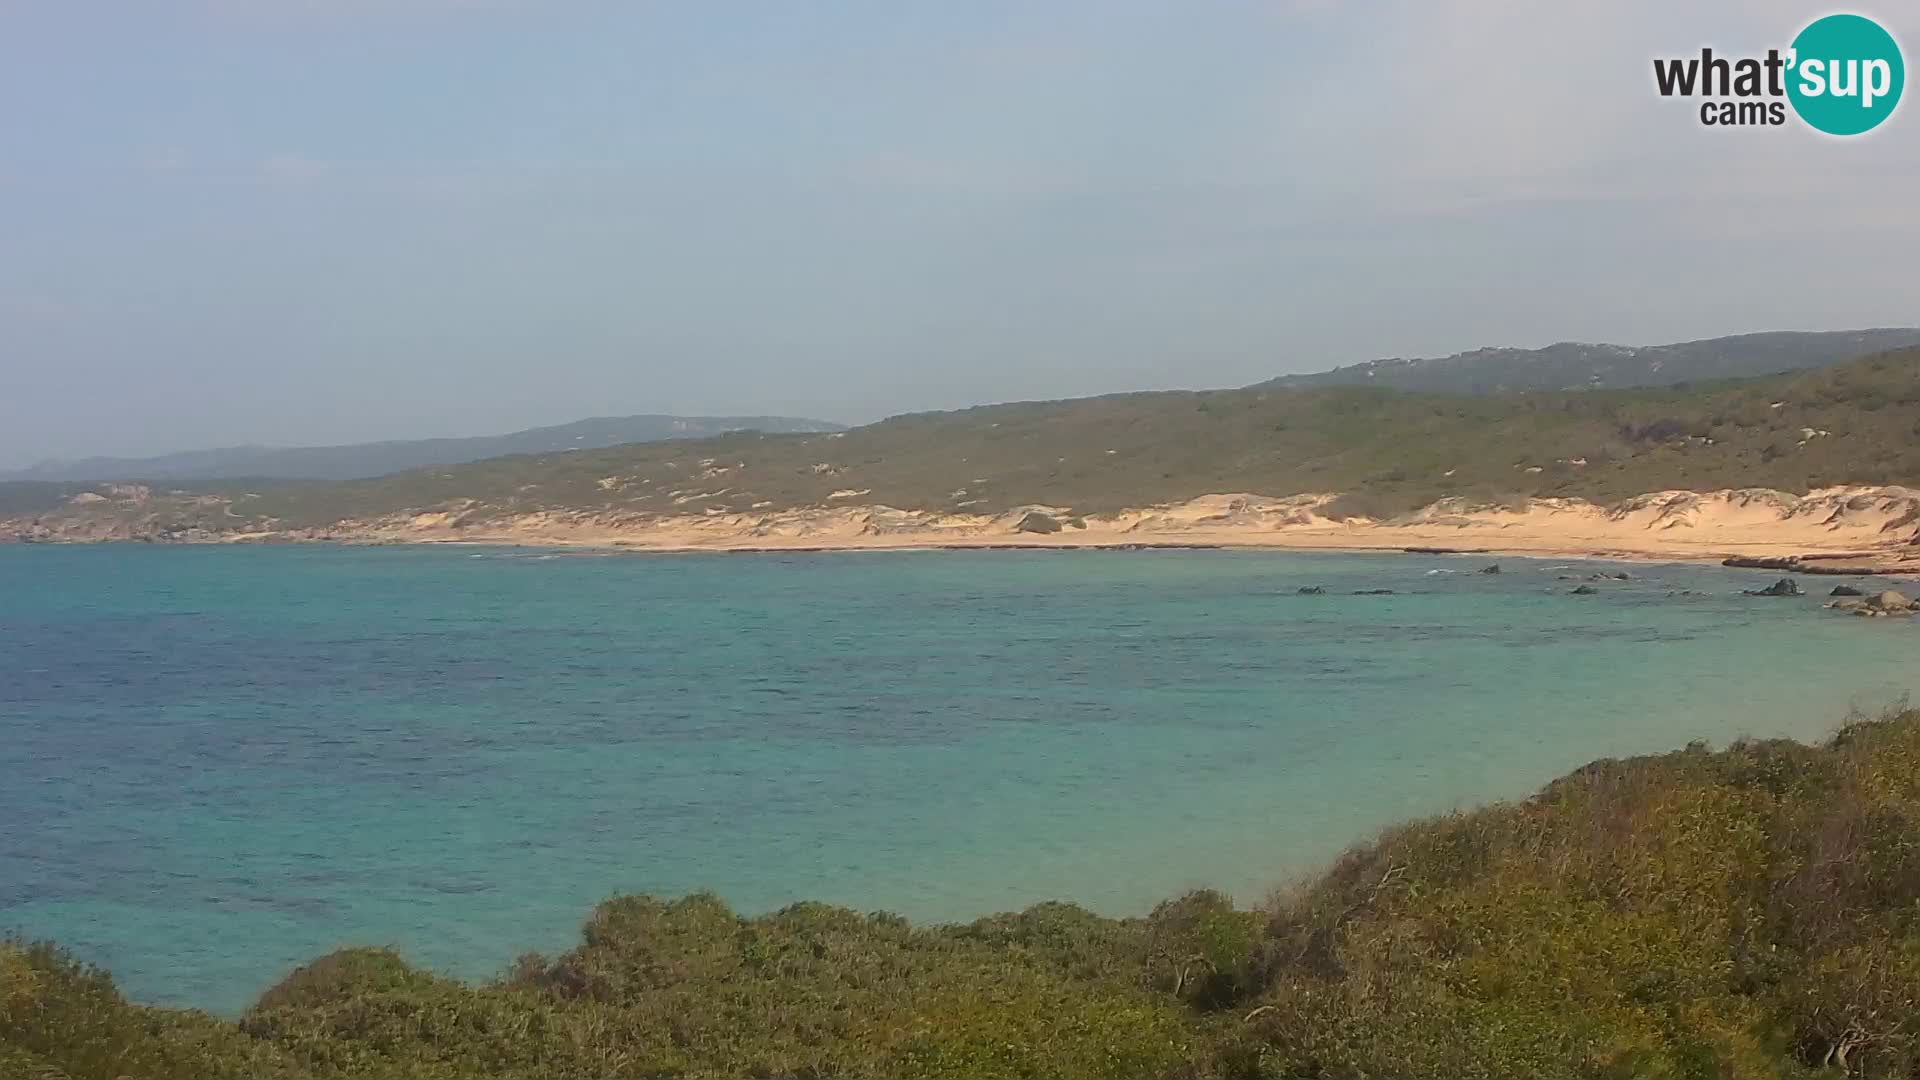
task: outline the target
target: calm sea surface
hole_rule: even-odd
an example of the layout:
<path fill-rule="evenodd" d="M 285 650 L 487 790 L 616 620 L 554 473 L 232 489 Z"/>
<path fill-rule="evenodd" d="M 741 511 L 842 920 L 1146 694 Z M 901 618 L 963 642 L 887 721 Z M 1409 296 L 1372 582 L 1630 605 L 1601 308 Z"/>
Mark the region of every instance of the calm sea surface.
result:
<path fill-rule="evenodd" d="M 929 920 L 961 919 L 1057 897 L 1125 915 L 1190 886 L 1217 885 L 1250 900 L 1393 820 L 1524 793 L 1586 760 L 1752 735 L 1822 736 L 1852 707 L 1880 708 L 1920 682 L 1915 626 L 1828 614 L 1817 601 L 1743 598 L 1772 576 L 1690 566 L 1629 567 L 1636 579 L 1575 598 L 1558 578 L 1619 565 L 1502 559 L 1502 575 L 1474 574 L 1489 558 L 1189 552 L 598 556 L 497 549 L 0 547 L 0 928 L 59 940 L 112 969 L 136 999 L 236 1011 L 293 965 L 342 944 L 389 944 L 432 968 L 472 978 L 497 974 L 518 951 L 567 947 L 593 903 L 619 890 L 671 894 L 710 887 L 746 913 L 809 898 Z"/>

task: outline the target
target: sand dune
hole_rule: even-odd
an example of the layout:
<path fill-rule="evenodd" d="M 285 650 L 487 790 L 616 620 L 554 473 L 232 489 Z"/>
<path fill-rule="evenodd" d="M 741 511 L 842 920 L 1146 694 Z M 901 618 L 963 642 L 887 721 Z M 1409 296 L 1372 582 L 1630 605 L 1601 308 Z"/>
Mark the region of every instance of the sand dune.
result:
<path fill-rule="evenodd" d="M 491 513 L 471 502 L 286 532 L 169 528 L 140 501 L 77 500 L 62 512 L 0 522 L 0 537 L 49 542 L 150 540 L 174 542 L 330 541 L 356 543 L 456 543 L 582 546 L 642 551 L 857 550 L 929 548 L 1186 546 L 1345 550 L 1453 549 L 1524 555 L 1700 560 L 1806 558 L 1920 574 L 1920 490 L 1898 487 L 1836 487 L 1799 495 L 1764 489 L 1653 492 L 1606 506 L 1578 499 L 1532 499 L 1516 505 L 1489 505 L 1448 498 L 1407 515 L 1381 520 L 1337 514 L 1332 493 L 1276 497 L 1242 493 L 1206 495 L 1181 503 L 1082 518 L 1064 507 L 1022 506 L 997 514 L 944 513 L 868 505 L 834 505 L 765 512 L 684 514 L 551 510 L 527 513 Z"/>
<path fill-rule="evenodd" d="M 991 516 L 913 511 L 875 505 L 823 507 L 764 513 L 671 516 L 552 511 L 488 518 L 433 512 L 340 523 L 325 538 L 349 541 L 580 545 L 654 551 L 683 551 L 1031 547 L 1176 546 L 1364 550 L 1428 547 L 1516 554 L 1707 560 L 1735 557 L 1831 556 L 1853 554 L 1895 567 L 1911 558 L 1920 572 L 1920 491 L 1897 487 L 1842 487 L 1799 496 L 1765 489 L 1656 492 L 1606 507 L 1578 499 L 1534 499 L 1521 506 L 1488 506 L 1447 499 L 1411 514 L 1385 520 L 1328 516 L 1330 493 L 1272 497 L 1250 494 L 1212 494 L 1177 504 L 1080 519 L 1060 507 L 1028 506 Z M 1022 530 L 1050 521 L 1060 526 L 1053 533 Z"/>

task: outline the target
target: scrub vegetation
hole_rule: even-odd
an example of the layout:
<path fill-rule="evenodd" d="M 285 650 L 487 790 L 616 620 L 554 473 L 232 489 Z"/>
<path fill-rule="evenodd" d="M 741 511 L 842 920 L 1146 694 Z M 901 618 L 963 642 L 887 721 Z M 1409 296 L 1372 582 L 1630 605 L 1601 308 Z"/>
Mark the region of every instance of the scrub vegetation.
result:
<path fill-rule="evenodd" d="M 1346 492 L 1375 516 L 1409 511 L 1451 495 L 1496 502 L 1528 496 L 1578 496 L 1605 502 L 1673 488 L 1768 487 L 1797 492 L 1837 483 L 1920 483 L 1920 348 L 1868 358 L 1805 373 L 1710 386 L 1476 397 L 1417 394 L 1362 387 L 1149 393 L 902 416 L 838 435 L 737 434 L 699 441 L 646 444 L 575 454 L 511 458 L 321 488 L 271 492 L 238 510 L 309 527 L 415 508 L 457 506 L 476 515 L 556 509 L 675 514 L 835 505 L 835 491 L 861 491 L 859 500 L 907 509 L 995 513 L 1035 503 L 1091 514 L 1172 502 L 1212 493 Z"/>
<path fill-rule="evenodd" d="M 1336 512 L 1386 518 L 1453 496 L 1486 503 L 1562 495 L 1609 503 L 1652 491 L 1764 487 L 1799 493 L 1836 484 L 1920 484 L 1920 350 L 1908 348 L 1806 372 L 1708 385 L 1487 396 L 1449 396 L 1347 386 L 1133 394 L 902 416 L 839 434 L 748 433 L 557 454 L 517 456 L 336 484 L 262 486 L 212 495 L 161 492 L 141 504 L 107 501 L 56 513 L 135 517 L 152 534 L 319 529 L 411 511 L 446 512 L 455 524 L 537 511 L 584 511 L 623 519 L 874 503 L 915 510 L 993 514 L 1039 504 L 1090 516 L 1220 493 L 1342 493 Z"/>
<path fill-rule="evenodd" d="M 1485 348 L 1446 357 L 1378 360 L 1324 371 L 1276 378 L 1268 385 L 1285 386 L 1370 385 L 1400 390 L 1461 394 L 1502 394 L 1579 389 L 1618 389 L 1751 377 L 1813 368 L 1872 353 L 1920 346 L 1920 329 L 1890 328 L 1839 332 L 1766 332 L 1643 347 L 1564 342 L 1537 349 Z"/>
<path fill-rule="evenodd" d="M 391 1076 L 1358 1077 L 1371 1076 L 1912 1077 L 1920 1068 L 1920 713 L 1850 723 L 1823 747 L 1768 740 L 1587 765 L 1524 801 L 1406 824 L 1348 852 L 1317 878 L 1250 910 L 1203 891 L 1165 903 L 1144 917 L 1111 920 L 1059 902 L 963 925 L 916 927 L 897 917 L 805 904 L 747 919 L 711 895 L 612 898 L 591 914 L 578 947 L 558 957 L 525 956 L 495 982 L 474 987 L 435 976 L 382 949 L 338 951 L 290 974 L 236 1021 L 126 1003 L 106 976 L 47 944 L 0 945 L 0 1075 L 37 1077 Z"/>

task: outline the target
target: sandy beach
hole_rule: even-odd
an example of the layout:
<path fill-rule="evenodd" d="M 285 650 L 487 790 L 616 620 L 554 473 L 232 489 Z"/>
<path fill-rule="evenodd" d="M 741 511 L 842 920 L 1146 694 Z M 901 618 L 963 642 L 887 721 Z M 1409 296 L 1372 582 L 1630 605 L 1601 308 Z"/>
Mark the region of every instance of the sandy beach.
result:
<path fill-rule="evenodd" d="M 1593 557 L 1663 561 L 1784 560 L 1789 571 L 1920 574 L 1920 491 L 1901 487 L 1836 487 L 1799 495 L 1764 489 L 1655 492 L 1606 506 L 1578 499 L 1533 499 L 1518 505 L 1484 505 L 1451 498 L 1386 521 L 1331 513 L 1332 493 L 1274 497 L 1243 493 L 1206 495 L 1178 504 L 1081 517 L 1068 508 L 1033 505 L 990 515 L 906 510 L 880 505 L 813 507 L 761 512 L 663 515 L 603 510 L 547 510 L 525 513 L 492 513 L 472 502 L 310 528 L 169 531 L 159 510 L 138 501 L 92 499 L 29 518 L 0 521 L 0 535 L 28 542 L 80 543 L 148 540 L 195 543 L 444 543 L 568 547 L 647 552 L 852 551 L 927 549 L 1200 547 L 1346 551 L 1428 550 L 1547 557 Z"/>
<path fill-rule="evenodd" d="M 221 540 L 317 539 L 350 542 L 573 546 L 651 552 L 1041 548 L 1202 547 L 1351 551 L 1429 549 L 1523 556 L 1600 557 L 1640 560 L 1811 559 L 1829 568 L 1920 574 L 1920 491 L 1895 487 L 1843 487 L 1797 495 L 1762 489 L 1651 493 L 1607 507 L 1576 499 L 1535 499 L 1520 507 L 1474 506 L 1448 499 L 1391 521 L 1326 515 L 1332 495 L 1308 494 L 1277 498 L 1243 493 L 1208 495 L 1180 504 L 1081 518 L 1062 507 L 1030 506 L 991 516 L 910 511 L 881 506 L 811 508 L 769 513 L 663 516 L 551 511 L 479 519 L 459 510 L 397 515 L 290 537 L 272 533 L 227 533 Z"/>

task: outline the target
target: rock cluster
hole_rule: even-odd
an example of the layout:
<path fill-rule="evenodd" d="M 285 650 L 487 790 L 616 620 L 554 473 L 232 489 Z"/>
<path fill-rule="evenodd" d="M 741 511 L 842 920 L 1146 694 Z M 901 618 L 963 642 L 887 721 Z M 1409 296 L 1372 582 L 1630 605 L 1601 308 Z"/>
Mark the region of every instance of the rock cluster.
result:
<path fill-rule="evenodd" d="M 1916 604 L 1912 599 L 1895 590 L 1886 590 L 1871 596 L 1861 597 L 1842 597 L 1831 602 L 1826 606 L 1838 610 L 1849 611 L 1856 615 L 1871 617 L 1896 616 L 1909 616 L 1916 613 Z"/>

